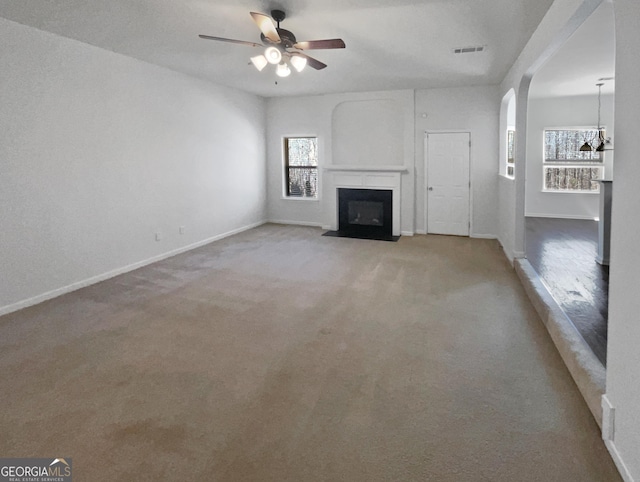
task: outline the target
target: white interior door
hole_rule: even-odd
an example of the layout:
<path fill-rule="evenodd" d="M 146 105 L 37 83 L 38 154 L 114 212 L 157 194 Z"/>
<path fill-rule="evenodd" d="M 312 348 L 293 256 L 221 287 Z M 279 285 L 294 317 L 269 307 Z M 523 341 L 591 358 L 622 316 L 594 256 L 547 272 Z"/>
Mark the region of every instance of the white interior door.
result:
<path fill-rule="evenodd" d="M 433 234 L 439 234 L 469 236 L 470 224 L 470 179 L 469 175 L 470 153 L 470 133 L 431 133 L 426 136 L 427 168 L 426 191 L 427 205 L 427 232 Z"/>

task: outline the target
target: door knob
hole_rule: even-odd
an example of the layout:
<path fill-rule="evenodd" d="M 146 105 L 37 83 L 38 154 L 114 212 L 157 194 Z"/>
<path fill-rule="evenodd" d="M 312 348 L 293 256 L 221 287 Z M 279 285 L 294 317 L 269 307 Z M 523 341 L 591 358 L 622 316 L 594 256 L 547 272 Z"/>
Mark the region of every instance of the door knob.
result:
<path fill-rule="evenodd" d="M 428 187 L 429 192 L 430 191 L 433 191 L 433 187 Z"/>

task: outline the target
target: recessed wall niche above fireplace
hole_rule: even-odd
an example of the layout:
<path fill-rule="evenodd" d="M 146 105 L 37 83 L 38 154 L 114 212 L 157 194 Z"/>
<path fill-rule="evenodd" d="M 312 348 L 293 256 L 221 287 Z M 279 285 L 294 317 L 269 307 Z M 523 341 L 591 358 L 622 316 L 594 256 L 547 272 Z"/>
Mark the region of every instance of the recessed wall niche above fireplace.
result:
<path fill-rule="evenodd" d="M 389 189 L 371 189 L 337 188 L 338 201 L 338 231 L 326 233 L 333 236 L 392 241 L 397 241 L 400 237 L 392 235 L 393 209 L 393 191 Z"/>

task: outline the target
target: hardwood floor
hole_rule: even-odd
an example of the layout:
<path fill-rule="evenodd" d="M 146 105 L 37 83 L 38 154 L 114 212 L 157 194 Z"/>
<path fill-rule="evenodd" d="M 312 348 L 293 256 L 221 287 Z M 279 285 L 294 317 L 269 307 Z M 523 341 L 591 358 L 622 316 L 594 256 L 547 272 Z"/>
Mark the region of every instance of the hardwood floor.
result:
<path fill-rule="evenodd" d="M 552 295 L 569 318 L 600 361 L 606 366 L 609 270 L 608 266 L 602 266 L 595 261 L 598 244 L 598 223 L 594 221 L 527 217 L 526 222 L 526 252 L 528 260 L 540 276 Z"/>

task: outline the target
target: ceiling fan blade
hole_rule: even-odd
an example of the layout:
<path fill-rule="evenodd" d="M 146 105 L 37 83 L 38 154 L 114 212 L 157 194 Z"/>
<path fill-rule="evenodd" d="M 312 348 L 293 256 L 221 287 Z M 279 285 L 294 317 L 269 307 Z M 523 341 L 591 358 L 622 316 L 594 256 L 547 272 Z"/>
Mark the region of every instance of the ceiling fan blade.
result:
<path fill-rule="evenodd" d="M 297 42 L 294 47 L 302 50 L 317 49 L 332 49 L 345 48 L 346 46 L 342 39 L 328 39 L 324 40 L 317 40 Z"/>
<path fill-rule="evenodd" d="M 246 41 L 218 37 L 200 34 L 199 37 L 203 39 L 213 40 L 225 42 L 232 43 L 247 45 L 257 47 L 262 47 L 263 45 L 258 43 Z"/>
<path fill-rule="evenodd" d="M 257 25 L 265 37 L 275 43 L 280 43 L 281 39 L 271 18 L 264 14 L 254 12 L 250 12 L 250 14 Z"/>
<path fill-rule="evenodd" d="M 307 59 L 307 65 L 308 65 L 312 68 L 318 70 L 324 69 L 327 65 L 305 54 L 300 52 L 296 52 L 296 55 L 303 57 Z"/>

